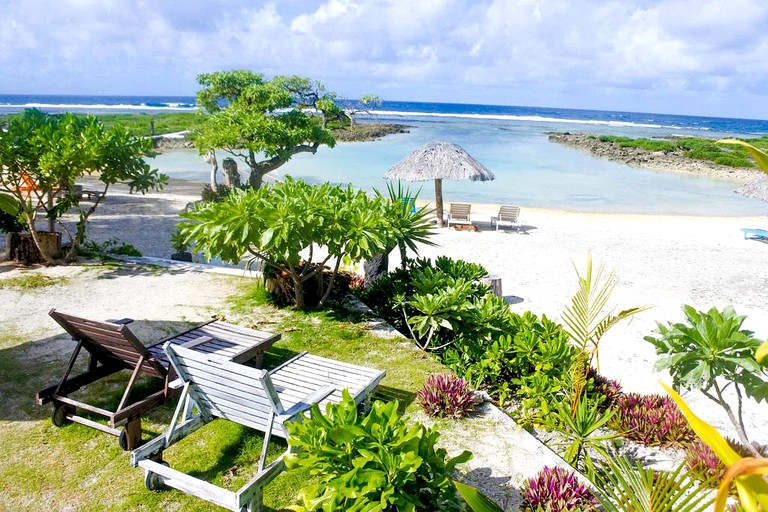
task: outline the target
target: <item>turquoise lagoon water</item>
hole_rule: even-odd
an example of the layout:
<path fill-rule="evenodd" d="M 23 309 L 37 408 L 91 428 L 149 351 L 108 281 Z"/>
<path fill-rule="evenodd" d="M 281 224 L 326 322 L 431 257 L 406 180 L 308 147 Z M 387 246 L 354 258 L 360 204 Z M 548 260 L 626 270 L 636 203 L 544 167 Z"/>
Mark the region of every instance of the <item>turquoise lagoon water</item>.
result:
<path fill-rule="evenodd" d="M 391 135 L 377 141 L 339 144 L 334 148 L 320 148 L 316 155 L 300 154 L 270 175 L 279 180 L 288 175 L 311 182 L 351 183 L 366 190 L 386 191 L 386 180 L 382 178 L 386 170 L 421 145 L 432 140 L 445 140 L 459 144 L 494 173 L 497 179 L 490 182 L 444 181 L 443 200 L 508 204 L 579 211 L 705 215 L 768 215 L 768 203 L 734 194 L 735 185 L 731 181 L 636 168 L 593 157 L 584 151 L 549 142 L 546 132 L 561 131 L 621 134 L 635 137 L 669 135 L 670 129 L 641 126 L 618 126 L 560 122 L 455 118 L 424 119 L 413 116 L 382 116 L 382 121 L 404 123 L 412 126 L 409 133 Z M 166 151 L 150 163 L 173 178 L 208 182 L 209 168 L 194 151 Z M 409 183 L 413 190 L 421 189 L 419 198 L 434 199 L 434 182 Z M 692 132 L 678 129 L 672 133 L 683 135 Z M 245 178 L 245 166 L 239 162 L 239 167 Z M 220 151 L 217 157 L 222 158 L 227 154 Z"/>
<path fill-rule="evenodd" d="M 288 174 L 313 182 L 351 183 L 366 190 L 385 190 L 386 182 L 382 177 L 386 170 L 419 146 L 431 140 L 445 140 L 462 146 L 496 174 L 494 182 L 444 182 L 445 201 L 505 203 L 580 211 L 682 214 L 768 215 L 768 203 L 743 197 L 733 192 L 735 186 L 731 181 L 639 169 L 595 158 L 582 151 L 548 142 L 546 133 L 556 131 L 585 132 L 643 137 L 686 135 L 717 137 L 768 135 L 768 121 L 642 113 L 583 110 L 542 107 L 456 104 L 385 101 L 372 120 L 412 125 L 411 133 L 389 136 L 374 142 L 339 144 L 335 149 L 321 148 L 316 155 L 300 154 L 271 175 L 279 179 Z M 54 112 L 110 113 L 114 112 L 151 113 L 195 110 L 195 98 L 190 96 L 70 96 L 0 95 L 0 115 L 32 107 Z M 195 151 L 169 151 L 155 158 L 152 165 L 175 178 L 207 182 L 209 169 Z M 413 184 L 422 187 L 420 198 L 434 199 L 433 183 Z"/>

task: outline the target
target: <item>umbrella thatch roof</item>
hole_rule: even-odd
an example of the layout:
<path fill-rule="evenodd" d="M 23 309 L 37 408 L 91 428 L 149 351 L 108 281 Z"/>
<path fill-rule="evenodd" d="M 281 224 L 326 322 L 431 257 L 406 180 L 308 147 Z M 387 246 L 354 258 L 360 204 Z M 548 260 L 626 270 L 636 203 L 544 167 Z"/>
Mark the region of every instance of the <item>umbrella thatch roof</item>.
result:
<path fill-rule="evenodd" d="M 446 180 L 459 180 L 488 181 L 496 179 L 493 173 L 456 144 L 440 141 L 433 141 L 419 148 L 389 169 L 385 174 L 385 178 L 409 181 L 423 181 L 439 179 Z"/>

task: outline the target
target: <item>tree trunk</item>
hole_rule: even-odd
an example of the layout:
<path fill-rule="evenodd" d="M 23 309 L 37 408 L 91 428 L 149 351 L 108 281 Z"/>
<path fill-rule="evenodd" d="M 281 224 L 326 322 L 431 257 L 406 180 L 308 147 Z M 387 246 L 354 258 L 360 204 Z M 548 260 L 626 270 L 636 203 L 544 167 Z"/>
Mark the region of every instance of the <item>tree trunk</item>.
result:
<path fill-rule="evenodd" d="M 16 261 L 29 265 L 42 262 L 53 263 L 53 259 L 59 255 L 61 244 L 61 234 L 57 232 L 38 232 L 37 237 L 40 248 L 31 234 L 23 233 L 8 233 L 7 238 L 8 254 L 10 259 Z"/>
<path fill-rule="evenodd" d="M 297 309 L 302 310 L 306 307 L 304 296 L 303 284 L 300 279 L 294 277 L 294 297 L 295 305 Z"/>
<path fill-rule="evenodd" d="M 252 189 L 257 190 L 260 188 L 263 182 L 263 174 L 257 170 L 253 169 L 250 174 L 249 179 L 249 185 Z"/>
<path fill-rule="evenodd" d="M 438 227 L 444 227 L 443 212 L 442 182 L 442 179 L 435 179 L 435 197 L 436 211 L 437 223 Z"/>
<path fill-rule="evenodd" d="M 222 164 L 224 171 L 224 176 L 225 186 L 231 189 L 237 188 L 241 188 L 240 175 L 238 169 L 237 162 L 232 158 L 227 158 L 223 159 Z"/>

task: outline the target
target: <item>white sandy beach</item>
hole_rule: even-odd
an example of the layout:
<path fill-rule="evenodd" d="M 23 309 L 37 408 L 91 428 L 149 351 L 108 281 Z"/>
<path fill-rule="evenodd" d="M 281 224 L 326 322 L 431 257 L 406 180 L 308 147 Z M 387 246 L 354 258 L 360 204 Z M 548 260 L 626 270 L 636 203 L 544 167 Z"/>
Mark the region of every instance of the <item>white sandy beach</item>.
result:
<path fill-rule="evenodd" d="M 445 255 L 479 263 L 502 278 L 504 296 L 509 296 L 512 310 L 521 313 L 528 310 L 557 319 L 577 287 L 575 267 L 583 270 L 587 255 L 591 251 L 595 260 L 616 271 L 619 282 L 612 301 L 620 309 L 641 305 L 654 306 L 628 323 L 617 326 L 605 336 L 600 353 L 601 373 L 620 381 L 627 391 L 661 392 L 652 368 L 656 358 L 652 346 L 642 338 L 652 334 L 656 321 L 682 321 L 681 304 L 689 304 L 700 309 L 733 305 L 738 313 L 749 316 L 743 325 L 762 338 L 768 337 L 768 279 L 765 274 L 768 244 L 744 239 L 739 227 L 768 228 L 768 217 L 695 217 L 660 215 L 595 214 L 524 208 L 520 216 L 526 228 L 519 233 L 491 231 L 487 221 L 499 206 L 474 204 L 473 219 L 482 231 L 472 232 L 438 229 L 434 239 L 438 247 L 424 247 L 419 254 L 429 257 Z M 168 258 L 172 251 L 169 238 L 178 219 L 177 213 L 188 203 L 198 199 L 199 184 L 174 181 L 163 192 L 130 196 L 117 188 L 94 215 L 90 231 L 92 238 L 103 241 L 112 236 L 135 245 L 146 256 Z M 768 405 L 750 402 L 746 403 L 748 430 L 761 443 L 768 443 Z M 689 394 L 696 411 L 724 431 L 734 435 L 725 414 L 697 394 Z M 398 264 L 394 253 L 391 265 Z"/>

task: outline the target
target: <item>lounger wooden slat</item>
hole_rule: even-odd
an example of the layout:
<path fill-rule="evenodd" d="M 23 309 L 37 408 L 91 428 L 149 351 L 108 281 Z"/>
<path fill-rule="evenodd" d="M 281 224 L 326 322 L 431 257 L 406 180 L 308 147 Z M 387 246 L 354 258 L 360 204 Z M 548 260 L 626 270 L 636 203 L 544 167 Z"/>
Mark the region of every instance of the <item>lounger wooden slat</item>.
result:
<path fill-rule="evenodd" d="M 185 386 L 172 421 L 167 432 L 132 452 L 131 464 L 145 469 L 145 485 L 154 491 L 162 484 L 178 489 L 234 511 L 261 511 L 261 489 L 284 470 L 283 456 L 291 451 L 291 447 L 275 461 L 265 467 L 266 450 L 272 436 L 287 438 L 286 423 L 306 413 L 312 403 L 324 403 L 341 400 L 341 391 L 348 388 L 361 402 L 384 376 L 384 372 L 356 366 L 302 353 L 269 372 L 237 363 L 215 354 L 194 350 L 201 344 L 193 339 L 183 345 L 175 345 L 169 342 L 164 347 L 172 366 Z M 230 420 L 265 433 L 264 445 L 257 473 L 245 486 L 234 492 L 223 489 L 168 467 L 161 462 L 164 450 L 214 418 Z"/>
<path fill-rule="evenodd" d="M 58 384 L 45 388 L 37 393 L 36 400 L 38 404 L 53 403 L 53 424 L 62 425 L 67 421 L 73 421 L 90 426 L 101 425 L 98 429 L 119 436 L 123 449 L 134 449 L 141 441 L 141 416 L 148 411 L 181 394 L 181 389 L 168 386 L 175 377 L 162 344 L 197 343 L 196 349 L 202 353 L 218 354 L 241 362 L 253 358 L 260 358 L 281 335 L 239 327 L 215 319 L 149 346 L 144 346 L 126 324 L 131 321 L 102 322 L 82 318 L 51 309 L 50 315 L 78 344 L 63 377 Z M 123 391 L 118 409 L 113 413 L 67 396 L 104 377 L 123 370 L 132 371 L 132 377 Z M 162 389 L 140 400 L 132 402 L 130 396 L 136 378 L 142 375 L 163 380 Z M 69 377 L 82 351 L 89 355 L 88 370 L 80 375 Z M 106 417 L 106 426 L 78 415 L 78 409 Z M 232 374 L 226 373 L 217 377 L 219 382 L 232 382 Z M 239 385 L 235 390 L 254 393 L 263 392 L 261 388 L 246 389 Z M 122 432 L 116 428 L 124 425 Z"/>
<path fill-rule="evenodd" d="M 467 203 L 451 203 L 448 215 L 448 227 L 450 227 L 451 223 L 456 224 L 471 224 L 471 204 Z"/>

